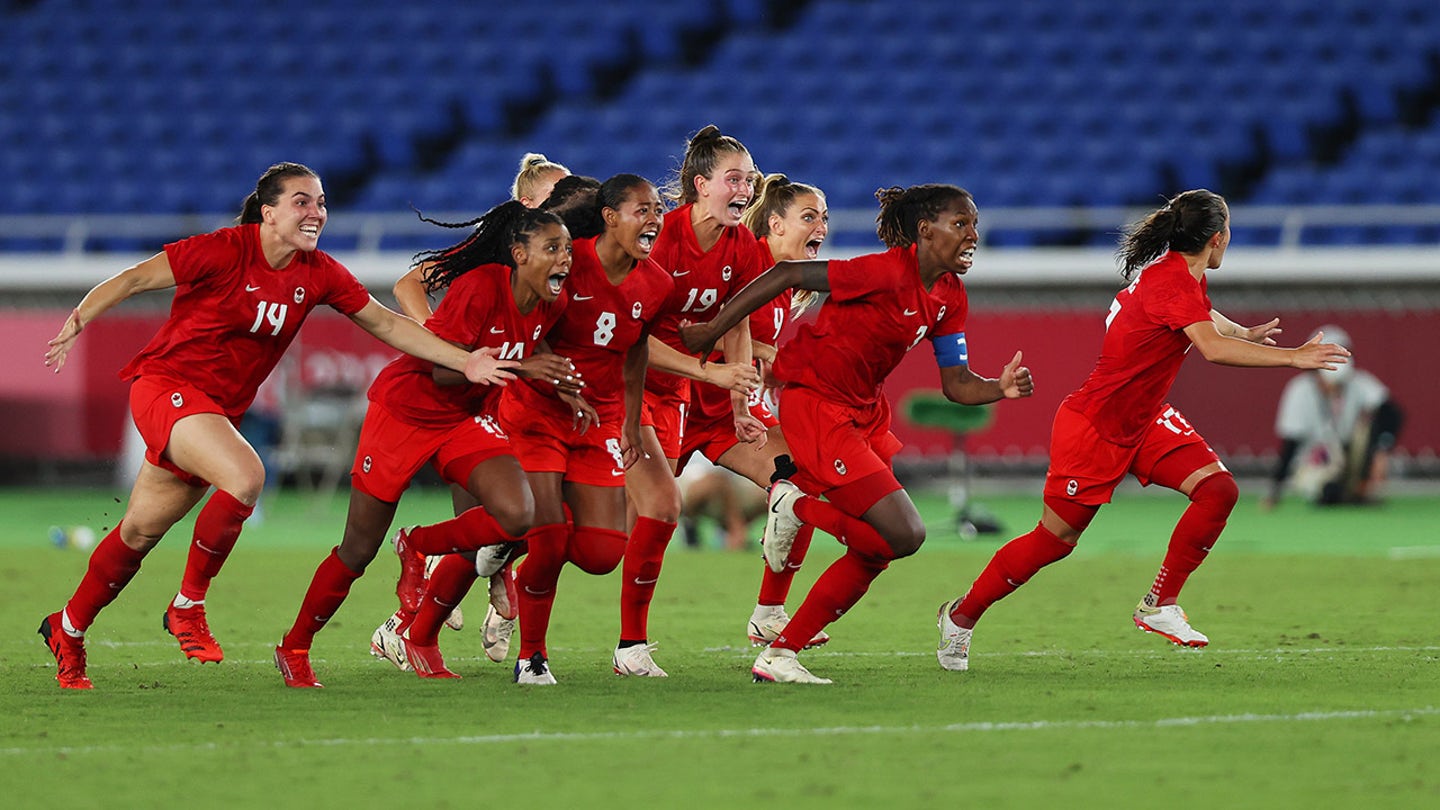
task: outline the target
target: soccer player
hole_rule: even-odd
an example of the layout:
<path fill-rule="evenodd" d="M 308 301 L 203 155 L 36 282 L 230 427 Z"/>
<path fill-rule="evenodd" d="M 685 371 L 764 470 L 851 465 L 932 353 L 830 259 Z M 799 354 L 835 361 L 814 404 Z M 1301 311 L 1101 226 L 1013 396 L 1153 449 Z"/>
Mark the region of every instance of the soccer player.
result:
<path fill-rule="evenodd" d="M 500 418 L 509 433 L 534 495 L 536 523 L 526 537 L 528 553 L 517 574 L 521 636 L 514 676 L 516 684 L 554 684 L 545 641 L 560 573 L 567 560 L 589 574 L 604 575 L 619 565 L 627 545 L 625 473 L 642 456 L 641 415 L 648 351 L 648 334 L 674 289 L 670 275 L 649 257 L 662 228 L 663 211 L 657 190 L 648 180 L 633 174 L 618 174 L 601 184 L 589 209 L 576 211 L 566 219 L 578 237 L 575 243 L 575 256 L 567 284 L 570 302 L 547 340 L 552 350 L 569 358 L 586 380 L 585 396 L 599 417 L 596 423 L 577 422 L 578 413 L 554 396 L 553 388 L 523 380 L 507 388 L 501 399 Z M 497 617 L 493 607 L 485 622 L 485 652 L 495 659 Z M 433 577 L 468 575 L 456 563 L 442 562 Z"/>
<path fill-rule="evenodd" d="M 321 179 L 310 168 L 291 162 L 270 166 L 245 201 L 237 225 L 168 244 L 163 251 L 100 283 L 83 298 L 49 346 L 44 362 L 59 372 L 86 324 L 134 294 L 177 287 L 169 317 L 152 340 L 120 373 L 130 381 L 132 414 L 147 449 L 122 520 L 95 548 L 84 576 L 65 608 L 45 618 L 39 629 L 57 662 L 57 680 L 62 688 L 90 689 L 83 633 L 134 577 L 148 551 L 215 486 L 215 492 L 200 511 L 179 593 L 164 613 L 164 624 L 189 658 L 219 662 L 224 654 L 208 627 L 204 605 L 209 585 L 231 551 L 264 485 L 264 468 L 256 452 L 235 429 L 263 381 L 278 362 L 312 309 L 324 303 L 391 346 L 448 369 L 463 369 L 471 382 L 487 382 L 508 377 L 513 362 L 482 351 L 466 353 L 375 301 L 357 279 L 316 245 L 329 215 Z"/>
<path fill-rule="evenodd" d="M 691 381 L 705 378 L 706 368 L 681 345 L 677 330 L 682 321 L 705 321 L 715 316 L 722 304 L 764 268 L 755 236 L 741 224 L 741 216 L 753 198 L 757 172 L 748 150 L 737 140 L 709 124 L 690 138 L 678 173 L 666 194 L 681 204 L 667 215 L 651 257 L 670 273 L 675 283 L 673 302 L 655 326 L 649 343 L 652 367 L 647 376 L 645 401 L 669 472 L 647 465 L 627 478 L 627 491 L 638 515 L 625 553 L 621 597 L 621 633 L 612 661 L 616 674 L 661 678 L 667 674 L 654 662 L 648 636 L 648 614 L 666 550 L 681 513 L 680 491 L 674 479 L 689 454 L 699 451 L 715 462 L 753 479 L 765 480 L 774 454 L 784 452 L 783 441 L 765 451 L 766 427 L 749 414 L 748 392 Z M 725 338 L 724 352 L 727 363 L 750 367 L 752 355 L 748 325 L 739 321 Z M 670 367 L 685 369 L 684 375 L 664 370 Z"/>
<path fill-rule="evenodd" d="M 556 185 L 571 175 L 569 169 L 539 153 L 525 153 L 520 162 L 520 167 L 512 183 L 511 198 L 520 202 L 528 208 L 536 208 L 549 198 Z M 424 324 L 433 313 L 430 296 L 431 291 L 425 284 L 424 277 L 430 266 L 424 263 L 417 263 L 393 285 L 392 293 L 401 312 Z M 499 605 L 500 612 L 514 619 L 513 582 L 508 564 L 491 578 L 490 593 L 492 604 Z M 466 510 L 478 505 L 463 486 L 453 485 L 451 489 L 454 514 L 458 516 Z M 458 631 L 463 625 L 463 615 L 458 605 L 446 623 Z M 440 557 L 427 560 L 427 572 L 438 563 Z"/>
<path fill-rule="evenodd" d="M 743 223 L 757 236 L 768 268 L 779 261 L 815 260 L 828 234 L 828 209 L 824 194 L 814 186 L 790 180 L 786 175 L 776 173 L 765 176 L 759 185 L 757 198 L 743 215 Z M 762 564 L 762 580 L 756 606 L 747 625 L 747 637 L 756 646 L 768 645 L 778 637 L 790 619 L 784 607 L 794 576 L 801 566 L 811 543 L 814 527 L 806 523 L 798 533 L 783 570 L 778 572 Z M 755 311 L 749 318 L 754 356 L 765 380 L 775 359 L 780 337 L 790 319 L 804 311 L 814 298 L 814 292 L 785 289 L 766 306 Z M 751 414 L 765 425 L 772 436 L 779 431 L 778 419 L 772 410 L 768 391 L 762 389 L 751 395 Z M 829 642 L 829 635 L 822 630 L 811 641 L 810 647 Z"/>
<path fill-rule="evenodd" d="M 403 565 L 399 592 L 407 618 L 420 610 L 425 555 L 507 550 L 525 536 L 533 521 L 533 504 L 525 477 L 494 414 L 504 379 L 476 386 L 431 363 L 402 356 L 385 367 L 373 382 L 353 468 L 350 504 L 343 538 L 317 569 L 293 625 L 275 649 L 275 661 L 288 687 L 319 687 L 308 657 L 313 638 L 335 613 L 375 555 L 388 532 L 401 496 L 420 468 L 429 462 L 446 481 L 462 484 L 479 504 L 442 523 L 398 530 L 393 543 Z M 564 308 L 562 292 L 571 263 L 571 239 L 559 217 L 510 201 L 459 227 L 479 226 L 461 243 L 419 257 L 431 266 L 425 280 L 434 288 L 448 287 L 446 296 L 425 326 L 437 336 L 456 345 L 484 347 L 514 364 L 515 374 L 575 390 L 578 376 L 567 359 L 534 350 Z M 396 644 L 385 650 L 387 657 L 401 655 L 421 677 L 458 677 L 444 666 L 435 635 L 397 626 Z"/>
<path fill-rule="evenodd" d="M 802 523 L 810 523 L 836 536 L 847 551 L 819 577 L 782 634 L 759 654 L 751 670 L 756 682 L 830 683 L 810 673 L 795 656 L 824 627 L 851 608 L 891 561 L 915 553 L 924 541 L 926 531 L 918 511 L 892 472 L 892 458 L 901 445 L 890 431 L 890 408 L 882 391 L 883 382 L 908 351 L 929 338 L 935 352 L 943 394 L 953 402 L 973 405 L 1032 395 L 1034 385 L 1018 351 L 994 380 L 971 371 L 965 333 L 968 299 L 960 276 L 971 268 L 978 239 L 978 212 L 969 192 L 949 184 L 880 189 L 877 234 L 889 250 L 848 260 L 782 261 L 740 292 L 712 322 L 683 328 L 685 344 L 705 356 L 723 332 L 787 288 L 830 292 L 815 320 L 779 349 L 772 374 L 783 386 L 780 399 L 780 423 L 791 445 L 795 470 L 781 469 L 771 489 L 763 544 L 767 563 L 774 572 L 783 570 Z"/>
<path fill-rule="evenodd" d="M 1211 307 L 1206 271 L 1219 269 L 1230 241 L 1229 210 L 1223 197 L 1203 189 L 1183 192 L 1127 230 L 1117 251 L 1123 279 L 1129 283 L 1110 305 L 1100 356 L 1086 381 L 1063 400 L 1054 419 L 1041 518 L 1035 529 L 1000 548 L 963 597 L 941 605 L 937 619 L 941 635 L 936 657 L 947 670 L 966 670 L 973 626 L 990 606 L 1018 588 L 1045 566 L 1068 556 L 1097 512 L 1128 473 L 1146 485 L 1153 483 L 1184 493 L 1191 502 L 1174 529 L 1160 570 L 1133 614 L 1134 625 L 1183 646 L 1204 647 L 1208 637 L 1192 628 L 1176 600 L 1188 577 L 1199 567 L 1221 532 L 1238 497 L 1236 481 L 1204 439 L 1165 398 L 1189 349 L 1194 345 L 1206 360 L 1222 365 L 1256 367 L 1336 368 L 1350 353 L 1341 346 L 1322 342 L 1319 334 L 1294 350 L 1274 346 L 1279 319 L 1255 327 L 1241 327 Z"/>

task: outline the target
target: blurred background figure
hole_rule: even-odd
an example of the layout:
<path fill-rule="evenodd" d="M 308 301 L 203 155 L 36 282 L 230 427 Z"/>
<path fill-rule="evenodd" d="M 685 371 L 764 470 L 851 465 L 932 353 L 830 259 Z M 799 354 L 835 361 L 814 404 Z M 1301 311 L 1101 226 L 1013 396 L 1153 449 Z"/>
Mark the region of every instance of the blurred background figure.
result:
<path fill-rule="evenodd" d="M 722 548 L 728 550 L 742 550 L 758 546 L 759 530 L 751 532 L 751 526 L 766 513 L 765 492 L 743 477 L 725 468 L 714 465 L 702 456 L 692 457 L 678 479 L 683 501 L 681 524 L 685 545 L 692 548 Z M 708 542 L 706 533 L 712 526 L 718 536 L 714 542 Z"/>
<path fill-rule="evenodd" d="M 1395 447 L 1404 416 L 1384 383 L 1352 362 L 1332 370 L 1309 370 L 1290 380 L 1283 392 L 1276 417 L 1275 432 L 1282 441 L 1269 492 L 1262 501 L 1263 508 L 1274 508 L 1284 492 L 1291 491 L 1321 505 L 1377 502 L 1388 471 L 1389 452 Z M 1354 350 L 1350 336 L 1339 326 L 1327 325 L 1319 329 L 1326 340 Z"/>

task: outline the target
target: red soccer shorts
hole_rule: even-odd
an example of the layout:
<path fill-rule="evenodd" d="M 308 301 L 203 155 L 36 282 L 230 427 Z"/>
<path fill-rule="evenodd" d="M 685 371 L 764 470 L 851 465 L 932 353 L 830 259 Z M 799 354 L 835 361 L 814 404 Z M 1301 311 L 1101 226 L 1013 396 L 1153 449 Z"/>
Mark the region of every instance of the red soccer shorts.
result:
<path fill-rule="evenodd" d="M 209 482 L 176 466 L 165 454 L 173 427 L 180 419 L 194 414 L 211 413 L 225 416 L 238 429 L 240 419 L 228 416 L 223 409 L 208 396 L 192 385 L 174 378 L 159 376 L 144 376 L 133 379 L 130 390 L 130 405 L 134 422 L 146 446 L 145 459 L 150 463 L 172 473 L 190 486 L 209 486 Z"/>
<path fill-rule="evenodd" d="M 1044 494 L 1093 507 L 1110 502 L 1114 490 L 1127 474 L 1133 474 L 1143 486 L 1151 483 L 1150 474 L 1157 462 L 1168 453 L 1190 445 L 1200 445 L 1218 463 L 1218 458 L 1180 412 L 1164 402 L 1138 445 L 1130 447 L 1117 445 L 1100 437 L 1089 420 L 1077 411 L 1063 405 L 1058 409 L 1053 423 L 1049 466 L 1044 489 Z"/>
<path fill-rule="evenodd" d="M 470 418 L 453 425 L 442 427 L 419 427 L 397 419 L 382 404 L 371 401 L 361 429 L 355 461 L 351 471 L 352 485 L 383 502 L 397 502 L 417 472 L 428 462 L 449 482 L 465 486 L 471 470 L 481 462 L 499 455 L 514 454 L 508 438 L 497 420 L 491 415 Z"/>
<path fill-rule="evenodd" d="M 528 408 L 511 397 L 502 397 L 499 412 L 500 421 L 509 434 L 511 445 L 524 470 L 529 473 L 547 472 L 564 474 L 564 480 L 580 484 L 604 487 L 623 487 L 625 480 L 620 440 L 622 415 L 618 415 L 598 425 L 592 425 L 582 436 L 573 426 L 571 417 Z"/>
<path fill-rule="evenodd" d="M 868 482 L 864 494 L 847 490 L 847 511 L 858 508 L 857 499 L 870 500 L 868 506 L 901 487 L 894 477 L 891 465 L 894 456 L 903 446 L 890 430 L 891 414 L 888 402 L 882 397 L 867 407 L 856 407 L 836 402 L 812 390 L 791 385 L 782 390 L 780 404 L 780 423 L 793 460 L 802 474 L 801 488 L 811 495 L 822 495 L 864 480 Z"/>
<path fill-rule="evenodd" d="M 689 409 L 689 402 L 677 396 L 658 395 L 646 390 L 644 397 L 642 424 L 648 424 L 653 426 L 666 459 L 679 458 L 686 428 L 686 415 Z"/>

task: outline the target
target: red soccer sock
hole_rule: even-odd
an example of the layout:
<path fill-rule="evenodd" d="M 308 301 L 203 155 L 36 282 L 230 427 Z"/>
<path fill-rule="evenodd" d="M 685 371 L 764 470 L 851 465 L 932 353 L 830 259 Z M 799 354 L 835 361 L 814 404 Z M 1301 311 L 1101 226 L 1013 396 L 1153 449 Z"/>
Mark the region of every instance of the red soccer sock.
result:
<path fill-rule="evenodd" d="M 594 575 L 605 575 L 614 570 L 623 559 L 628 538 L 623 531 L 586 526 L 575 526 L 571 538 L 567 551 L 568 560 L 586 573 Z"/>
<path fill-rule="evenodd" d="M 620 640 L 638 642 L 648 639 L 648 612 L 662 566 L 664 552 L 676 528 L 676 524 L 639 516 L 631 534 L 624 554 L 620 603 L 621 623 Z"/>
<path fill-rule="evenodd" d="M 860 519 L 846 514 L 832 504 L 810 496 L 805 496 L 797 499 L 794 505 L 796 515 L 803 523 L 812 525 L 830 533 L 846 546 L 861 555 L 886 560 L 895 559 L 895 553 L 888 542 L 871 525 Z"/>
<path fill-rule="evenodd" d="M 857 603 L 877 576 L 888 567 L 889 559 L 864 556 L 850 549 L 821 574 L 781 635 L 771 646 L 798 652 L 818 633 Z"/>
<path fill-rule="evenodd" d="M 464 598 L 478 577 L 474 562 L 458 554 L 447 554 L 431 573 L 420 608 L 409 625 L 408 636 L 411 641 L 420 646 L 433 646 L 437 644 L 439 631 L 453 610 Z"/>
<path fill-rule="evenodd" d="M 800 568 L 812 542 L 815 527 L 809 523 L 805 523 L 798 532 L 783 571 L 778 573 L 771 570 L 768 565 L 763 565 L 762 581 L 757 601 L 757 605 L 768 606 L 785 605 L 795 574 Z"/>
<path fill-rule="evenodd" d="M 125 545 L 120 536 L 121 528 L 118 524 L 96 547 L 89 558 L 87 570 L 64 610 L 75 629 L 83 633 L 93 622 L 97 614 L 112 602 L 133 578 L 138 571 L 146 552 L 136 551 Z"/>
<path fill-rule="evenodd" d="M 292 628 L 283 637 L 281 645 L 286 650 L 308 650 L 312 645 L 314 636 L 327 623 L 347 597 L 353 583 L 364 573 L 352 571 L 339 558 L 337 545 L 319 565 L 307 590 Z"/>
<path fill-rule="evenodd" d="M 1174 604 L 1189 575 L 1198 568 L 1223 530 L 1238 498 L 1239 491 L 1232 475 L 1226 471 L 1206 477 L 1190 492 L 1191 503 L 1181 517 L 1173 531 L 1163 563 L 1146 599 L 1146 603 L 1155 606 Z"/>
<path fill-rule="evenodd" d="M 1073 551 L 1074 546 L 1064 542 L 1038 522 L 1033 531 L 1012 540 L 997 551 L 955 609 L 951 611 L 952 621 L 957 615 L 975 621 L 993 604 L 1016 590 L 1042 568 L 1066 556 Z"/>
<path fill-rule="evenodd" d="M 516 574 L 519 608 L 520 642 L 519 659 L 528 660 L 536 651 L 546 655 L 545 643 L 558 580 L 566 559 L 570 536 L 569 525 L 561 523 L 536 527 L 527 534 L 528 552 L 525 561 Z"/>
<path fill-rule="evenodd" d="M 244 521 L 252 514 L 254 507 L 246 505 L 224 490 L 215 490 L 198 515 L 180 590 L 182 596 L 198 602 L 204 600 L 211 582 L 218 573 L 234 547 L 242 530 Z"/>
<path fill-rule="evenodd" d="M 454 518 L 431 525 L 418 527 L 408 532 L 408 543 L 411 548 L 425 555 L 439 555 L 476 550 L 482 546 L 505 542 L 514 542 L 521 538 L 507 534 L 483 507 L 477 506 L 467 510 Z"/>

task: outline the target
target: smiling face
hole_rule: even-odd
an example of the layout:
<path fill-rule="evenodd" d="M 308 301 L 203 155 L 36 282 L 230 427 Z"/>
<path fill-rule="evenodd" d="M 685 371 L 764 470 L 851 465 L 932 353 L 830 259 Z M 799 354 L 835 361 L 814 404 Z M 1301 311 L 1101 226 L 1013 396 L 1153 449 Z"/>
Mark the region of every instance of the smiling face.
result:
<path fill-rule="evenodd" d="M 513 250 L 517 279 L 544 301 L 555 301 L 559 296 L 570 270 L 572 258 L 571 238 L 567 229 L 561 224 L 551 222 L 540 225 L 524 244 L 515 246 Z"/>
<path fill-rule="evenodd" d="M 745 209 L 754 198 L 757 175 L 753 160 L 747 152 L 729 152 L 721 155 L 709 176 L 697 176 L 694 181 L 697 194 L 696 206 L 702 209 L 707 216 L 725 227 L 739 226 Z"/>
<path fill-rule="evenodd" d="M 261 225 L 269 231 L 274 240 L 286 249 L 310 252 L 317 248 L 319 235 L 328 219 L 324 190 L 319 179 L 312 175 L 286 177 L 275 205 L 261 205 Z"/>
<path fill-rule="evenodd" d="M 783 214 L 770 214 L 768 225 L 769 232 L 767 240 L 776 260 L 814 260 L 828 233 L 828 210 L 824 197 L 818 194 L 805 193 L 797 195 Z"/>
<path fill-rule="evenodd" d="M 632 259 L 639 261 L 649 256 L 663 224 L 663 212 L 659 195 L 654 186 L 647 182 L 634 185 L 627 189 L 624 199 L 616 208 L 606 207 L 602 211 L 605 223 L 605 236 L 616 244 Z"/>
<path fill-rule="evenodd" d="M 930 262 L 937 264 L 941 272 L 953 272 L 963 275 L 973 265 L 975 251 L 978 244 L 978 211 L 972 199 L 962 195 L 942 209 L 934 220 L 921 219 L 918 224 L 917 233 L 920 247 Z"/>

